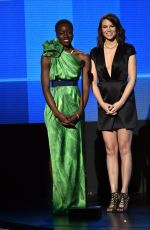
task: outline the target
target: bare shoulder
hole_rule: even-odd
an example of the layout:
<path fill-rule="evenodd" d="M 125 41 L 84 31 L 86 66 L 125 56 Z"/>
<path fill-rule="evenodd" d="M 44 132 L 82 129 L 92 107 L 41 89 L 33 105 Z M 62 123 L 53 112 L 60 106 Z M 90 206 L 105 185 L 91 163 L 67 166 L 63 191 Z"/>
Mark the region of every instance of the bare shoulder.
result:
<path fill-rule="evenodd" d="M 50 58 L 42 55 L 41 57 L 41 61 L 42 65 L 46 66 L 50 64 L 51 62 Z"/>
<path fill-rule="evenodd" d="M 75 49 L 74 52 L 80 54 L 78 55 L 89 56 L 89 54 L 77 49 Z"/>
<path fill-rule="evenodd" d="M 83 52 L 79 50 L 75 50 L 74 54 L 77 55 L 78 55 L 79 59 L 86 61 L 90 60 L 90 55 L 87 53 Z"/>
<path fill-rule="evenodd" d="M 82 51 L 81 56 L 82 54 L 82 58 L 89 59 L 90 57 L 91 56 L 87 53 L 83 53 Z"/>

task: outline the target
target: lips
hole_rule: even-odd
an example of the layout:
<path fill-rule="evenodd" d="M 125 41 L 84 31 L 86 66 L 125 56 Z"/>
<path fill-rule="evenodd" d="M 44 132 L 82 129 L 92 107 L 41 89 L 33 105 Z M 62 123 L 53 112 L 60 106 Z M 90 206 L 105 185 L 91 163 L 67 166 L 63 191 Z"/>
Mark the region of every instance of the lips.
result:
<path fill-rule="evenodd" d="M 64 39 L 63 42 L 64 45 L 70 45 L 71 41 L 68 39 Z"/>
<path fill-rule="evenodd" d="M 112 33 L 105 33 L 109 36 L 112 36 L 114 34 Z"/>

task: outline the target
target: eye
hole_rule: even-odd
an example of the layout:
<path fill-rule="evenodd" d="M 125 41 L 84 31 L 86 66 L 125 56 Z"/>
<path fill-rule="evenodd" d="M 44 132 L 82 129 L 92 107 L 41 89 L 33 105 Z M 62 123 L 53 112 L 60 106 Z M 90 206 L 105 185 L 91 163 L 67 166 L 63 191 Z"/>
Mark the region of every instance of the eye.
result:
<path fill-rule="evenodd" d="M 105 28 L 104 29 L 108 27 L 105 25 L 101 28 Z"/>
<path fill-rule="evenodd" d="M 61 32 L 58 32 L 58 35 L 63 35 L 63 32 L 59 31 Z"/>

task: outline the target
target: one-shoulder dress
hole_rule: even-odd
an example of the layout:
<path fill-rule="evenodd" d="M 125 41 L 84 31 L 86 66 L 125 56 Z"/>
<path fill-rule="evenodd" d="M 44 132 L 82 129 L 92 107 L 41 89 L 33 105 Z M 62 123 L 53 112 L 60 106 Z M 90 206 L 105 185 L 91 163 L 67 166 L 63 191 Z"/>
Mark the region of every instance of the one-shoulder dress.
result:
<path fill-rule="evenodd" d="M 96 47 L 91 50 L 91 58 L 94 62 L 96 67 L 98 79 L 98 86 L 100 90 L 103 100 L 108 103 L 112 104 L 119 100 L 123 93 L 128 81 L 128 61 L 130 56 L 136 53 L 134 46 L 130 44 L 125 43 L 118 45 L 115 53 L 113 61 L 112 66 L 111 76 L 110 76 L 106 67 L 104 52 L 104 49 L 100 47 Z M 134 129 L 137 123 L 137 113 L 135 99 L 134 90 L 133 90 L 125 103 L 117 113 L 115 116 L 111 115 L 107 115 L 105 111 L 99 106 L 98 109 L 98 129 L 104 131 L 111 131 L 116 130 L 122 128 L 130 129 Z"/>
<path fill-rule="evenodd" d="M 76 207 L 85 207 L 86 203 L 85 182 L 84 156 L 83 151 L 83 121 L 80 119 L 74 127 L 66 127 L 62 125 L 59 121 L 53 114 L 51 110 L 47 104 L 46 105 L 44 115 L 45 123 L 47 128 L 51 160 L 52 164 L 53 194 L 53 213 L 58 214 L 62 212 L 66 212 L 69 208 Z M 75 81 L 78 80 L 81 72 L 81 63 L 71 54 L 63 50 L 63 48 L 58 41 L 53 40 L 49 42 L 47 41 L 43 44 L 44 48 L 43 56 L 50 57 L 51 62 L 49 75 L 50 81 L 59 80 L 71 80 Z M 79 108 L 80 100 L 80 91 L 78 86 L 56 86 L 54 87 L 50 87 L 50 91 L 54 99 L 56 105 L 59 111 L 65 114 L 70 115 L 77 112 Z"/>

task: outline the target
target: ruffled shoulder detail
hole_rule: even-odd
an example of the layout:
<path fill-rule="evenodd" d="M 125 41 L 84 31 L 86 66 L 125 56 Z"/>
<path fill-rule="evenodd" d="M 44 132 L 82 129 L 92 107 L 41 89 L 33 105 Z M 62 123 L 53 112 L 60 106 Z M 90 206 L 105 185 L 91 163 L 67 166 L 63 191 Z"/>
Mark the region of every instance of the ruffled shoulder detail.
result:
<path fill-rule="evenodd" d="M 55 39 L 54 39 L 50 41 L 45 41 L 43 44 L 43 56 L 55 58 L 58 58 L 61 54 L 63 50 L 63 46 Z"/>

